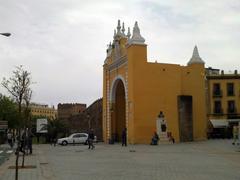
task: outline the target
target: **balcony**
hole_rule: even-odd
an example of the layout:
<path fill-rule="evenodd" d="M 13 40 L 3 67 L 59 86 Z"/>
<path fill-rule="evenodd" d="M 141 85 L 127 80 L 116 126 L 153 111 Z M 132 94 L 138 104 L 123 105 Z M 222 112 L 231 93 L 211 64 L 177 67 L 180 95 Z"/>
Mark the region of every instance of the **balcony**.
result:
<path fill-rule="evenodd" d="M 235 96 L 235 93 L 232 91 L 228 91 L 227 94 L 227 96 Z"/>
<path fill-rule="evenodd" d="M 223 115 L 223 109 L 221 108 L 216 108 L 213 110 L 213 114 L 216 115 Z"/>
<path fill-rule="evenodd" d="M 237 114 L 237 109 L 235 108 L 228 108 L 227 110 L 227 114 Z"/>
<path fill-rule="evenodd" d="M 222 90 L 216 90 L 214 91 L 213 92 L 213 97 L 222 97 Z"/>

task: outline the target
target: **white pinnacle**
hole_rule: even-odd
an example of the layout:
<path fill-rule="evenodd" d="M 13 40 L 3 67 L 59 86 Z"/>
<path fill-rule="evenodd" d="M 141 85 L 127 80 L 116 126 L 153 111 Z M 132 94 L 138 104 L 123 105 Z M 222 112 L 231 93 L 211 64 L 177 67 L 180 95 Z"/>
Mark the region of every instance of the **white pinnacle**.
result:
<path fill-rule="evenodd" d="M 188 65 L 195 64 L 205 64 L 205 63 L 201 58 L 199 55 L 198 49 L 197 46 L 195 46 L 193 52 L 192 57 L 188 63 Z"/>
<path fill-rule="evenodd" d="M 139 29 L 137 21 L 136 21 L 133 29 L 133 33 L 132 37 L 129 41 L 129 44 L 144 44 L 145 40 L 141 35 L 140 33 L 140 29 Z"/>
<path fill-rule="evenodd" d="M 122 24 L 122 34 L 125 35 L 125 31 L 124 22 Z"/>
<path fill-rule="evenodd" d="M 193 57 L 196 58 L 200 58 L 197 46 L 195 45 L 193 52 L 192 59 Z"/>
<path fill-rule="evenodd" d="M 118 20 L 117 33 L 119 36 L 121 34 L 120 30 L 121 30 L 120 20 Z"/>
<path fill-rule="evenodd" d="M 116 34 L 116 30 L 114 28 L 114 34 L 113 38 L 115 39 Z"/>
<path fill-rule="evenodd" d="M 131 36 L 130 30 L 130 27 L 128 27 L 128 31 L 127 36 L 129 40 Z"/>

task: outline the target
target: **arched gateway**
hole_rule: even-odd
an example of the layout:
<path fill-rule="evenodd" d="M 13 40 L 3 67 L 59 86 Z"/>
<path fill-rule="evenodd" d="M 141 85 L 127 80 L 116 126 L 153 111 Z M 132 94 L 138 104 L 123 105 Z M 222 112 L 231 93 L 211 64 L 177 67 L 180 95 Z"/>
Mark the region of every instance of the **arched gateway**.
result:
<path fill-rule="evenodd" d="M 121 134 L 123 129 L 127 127 L 127 139 L 128 143 L 133 144 L 140 143 L 149 144 L 154 131 L 158 129 L 156 121 L 160 111 L 163 112 L 167 126 L 167 130 L 166 134 L 171 134 L 177 142 L 182 141 L 202 140 L 206 138 L 206 130 L 205 85 L 204 74 L 205 72 L 204 63 L 199 55 L 197 47 L 195 47 L 192 57 L 186 66 L 181 66 L 176 64 L 158 63 L 147 62 L 147 46 L 145 43 L 145 39 L 141 36 L 137 21 L 135 24 L 131 35 L 129 27 L 126 34 L 124 24 L 121 25 L 119 20 L 117 27 L 114 32 L 114 36 L 107 49 L 107 56 L 104 62 L 103 69 L 103 138 L 105 142 L 121 141 Z"/>
<path fill-rule="evenodd" d="M 120 142 L 121 140 L 121 134 L 124 128 L 127 127 L 126 120 L 126 100 L 124 80 L 121 76 L 118 76 L 112 83 L 112 87 L 110 93 L 111 98 L 110 100 L 111 104 L 110 111 L 110 137 L 112 141 L 116 142 Z"/>

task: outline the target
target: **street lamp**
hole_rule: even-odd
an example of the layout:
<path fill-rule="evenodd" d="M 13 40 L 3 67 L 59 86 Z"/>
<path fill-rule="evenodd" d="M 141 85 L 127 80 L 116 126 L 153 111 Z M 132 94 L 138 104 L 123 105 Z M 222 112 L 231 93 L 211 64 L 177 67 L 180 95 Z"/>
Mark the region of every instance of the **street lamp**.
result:
<path fill-rule="evenodd" d="M 7 37 L 11 36 L 11 33 L 0 33 L 0 35 L 6 36 Z"/>
<path fill-rule="evenodd" d="M 88 115 L 87 113 L 88 125 L 89 131 L 91 127 L 90 117 L 89 113 Z"/>

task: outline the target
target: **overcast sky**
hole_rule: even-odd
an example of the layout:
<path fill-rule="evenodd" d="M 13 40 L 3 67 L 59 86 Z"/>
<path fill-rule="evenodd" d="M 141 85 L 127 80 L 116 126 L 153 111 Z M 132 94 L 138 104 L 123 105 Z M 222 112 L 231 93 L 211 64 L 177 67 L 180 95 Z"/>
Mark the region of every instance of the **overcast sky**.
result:
<path fill-rule="evenodd" d="M 138 21 L 142 36 L 146 39 L 148 46 L 148 61 L 154 61 L 186 65 L 190 58 L 195 44 L 197 45 L 200 55 L 205 62 L 207 67 L 209 66 L 227 71 L 240 70 L 240 0 L 220 0 L 216 1 L 202 0 L 123 0 L 116 1 L 98 0 L 39 0 L 0 0 L 0 32 L 9 32 L 13 34 L 10 38 L 0 36 L 0 79 L 10 76 L 16 65 L 23 65 L 25 69 L 31 72 L 33 80 L 37 84 L 31 85 L 34 91 L 33 98 L 34 102 L 52 105 L 60 103 L 85 103 L 89 105 L 98 98 L 102 97 L 102 67 L 105 57 L 106 45 L 112 40 L 114 28 L 116 28 L 118 19 L 125 22 L 126 27 L 130 26 L 131 31 L 135 21 Z M 6 93 L 4 89 L 0 86 L 0 93 Z"/>

